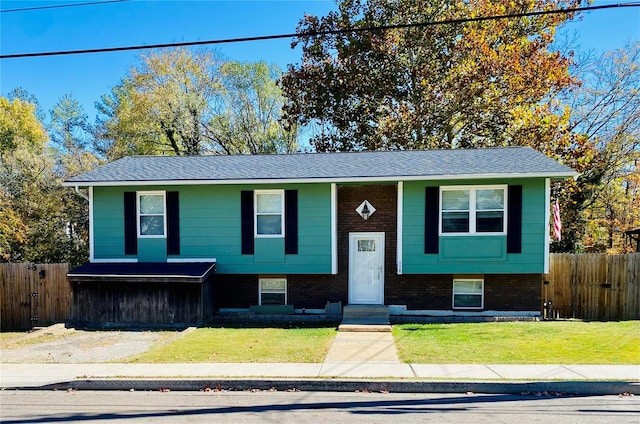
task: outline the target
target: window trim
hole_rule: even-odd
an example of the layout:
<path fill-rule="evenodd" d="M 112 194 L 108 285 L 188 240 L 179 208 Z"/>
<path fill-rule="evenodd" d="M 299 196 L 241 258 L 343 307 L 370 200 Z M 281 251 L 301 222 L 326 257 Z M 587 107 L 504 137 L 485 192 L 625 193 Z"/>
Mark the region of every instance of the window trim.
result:
<path fill-rule="evenodd" d="M 137 237 L 140 238 L 167 238 L 167 214 L 166 195 L 166 191 L 137 191 L 136 194 L 136 215 Z M 141 234 L 141 217 L 146 216 L 160 216 L 160 214 L 142 214 L 140 206 L 140 197 L 147 195 L 155 195 L 162 196 L 163 200 L 163 212 L 161 215 L 163 219 L 163 235 L 147 235 Z"/>
<path fill-rule="evenodd" d="M 268 281 L 279 281 L 284 282 L 284 305 L 288 305 L 288 285 L 286 277 L 260 277 L 258 280 L 258 304 L 262 307 L 262 293 L 263 295 L 262 287 L 262 283 Z"/>
<path fill-rule="evenodd" d="M 439 236 L 486 236 L 507 235 L 508 193 L 508 184 L 499 184 L 497 185 L 471 185 L 449 186 L 441 186 L 439 192 L 439 199 L 438 232 Z M 494 190 L 500 188 L 503 192 L 503 232 L 478 232 L 476 229 L 478 211 L 476 206 L 477 191 L 482 190 Z M 446 191 L 469 191 L 469 231 L 465 232 L 443 232 L 443 225 L 443 194 Z M 486 210 L 489 211 L 498 211 L 496 210 Z"/>
<path fill-rule="evenodd" d="M 254 238 L 285 238 L 285 189 L 266 189 L 264 190 L 254 190 L 254 209 L 253 213 L 254 225 Z M 262 194 L 278 194 L 280 197 L 281 211 L 279 214 L 273 213 L 260 213 L 260 215 L 280 215 L 281 219 L 281 234 L 258 234 L 258 196 Z"/>
<path fill-rule="evenodd" d="M 485 285 L 484 278 L 454 278 L 452 285 L 452 309 L 465 310 L 480 310 L 484 309 L 485 291 Z M 455 306 L 455 296 L 458 295 L 464 295 L 464 294 L 477 296 L 478 294 L 474 293 L 456 292 L 456 282 L 471 282 L 481 282 L 482 286 L 482 291 L 479 295 L 481 299 L 480 306 L 476 307 L 471 307 Z"/>

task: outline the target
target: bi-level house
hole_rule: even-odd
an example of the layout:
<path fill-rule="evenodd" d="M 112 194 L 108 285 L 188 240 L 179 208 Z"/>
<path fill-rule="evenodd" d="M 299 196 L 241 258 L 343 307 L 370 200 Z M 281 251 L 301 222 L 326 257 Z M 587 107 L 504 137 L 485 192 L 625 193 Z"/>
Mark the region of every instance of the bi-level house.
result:
<path fill-rule="evenodd" d="M 573 170 L 528 147 L 505 148 L 245 156 L 153 157 L 127 157 L 64 181 L 89 198 L 90 228 L 90 263 L 68 273 L 74 289 L 73 321 L 79 325 L 155 324 L 160 325 L 207 323 L 219 312 L 247 310 L 258 305 L 282 305 L 294 313 L 322 313 L 329 301 L 345 305 L 389 305 L 393 314 L 406 316 L 453 315 L 540 315 L 542 276 L 548 269 L 549 245 L 550 180 L 576 176 Z"/>

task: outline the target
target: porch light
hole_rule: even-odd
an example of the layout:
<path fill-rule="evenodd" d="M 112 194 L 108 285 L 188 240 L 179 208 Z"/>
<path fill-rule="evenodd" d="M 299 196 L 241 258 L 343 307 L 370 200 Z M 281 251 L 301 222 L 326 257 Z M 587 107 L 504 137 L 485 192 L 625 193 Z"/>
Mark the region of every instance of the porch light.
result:
<path fill-rule="evenodd" d="M 356 209 L 356 211 L 365 221 L 369 219 L 369 217 L 377 210 L 366 200 L 365 199 Z"/>

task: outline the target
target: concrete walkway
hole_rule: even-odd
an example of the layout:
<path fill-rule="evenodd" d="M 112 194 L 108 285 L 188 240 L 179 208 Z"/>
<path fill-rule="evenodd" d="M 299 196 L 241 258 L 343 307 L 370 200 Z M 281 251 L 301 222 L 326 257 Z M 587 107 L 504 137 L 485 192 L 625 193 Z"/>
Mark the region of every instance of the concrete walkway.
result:
<path fill-rule="evenodd" d="M 326 357 L 324 362 L 381 362 L 400 363 L 393 337 L 390 332 L 338 332 Z"/>

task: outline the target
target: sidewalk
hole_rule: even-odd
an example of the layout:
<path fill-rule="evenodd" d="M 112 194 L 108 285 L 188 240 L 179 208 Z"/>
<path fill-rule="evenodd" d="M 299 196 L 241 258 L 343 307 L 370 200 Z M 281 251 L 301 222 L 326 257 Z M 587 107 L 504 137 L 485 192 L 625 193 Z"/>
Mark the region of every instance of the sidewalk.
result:
<path fill-rule="evenodd" d="M 26 389 L 31 388 L 54 389 L 112 390 L 156 390 L 164 387 L 173 390 L 202 390 L 208 387 L 238 390 L 255 389 L 352 391 L 356 390 L 410 392 L 540 393 L 620 394 L 626 393 L 640 394 L 640 365 L 483 365 L 461 364 L 407 364 L 399 362 L 391 333 L 338 333 L 324 363 L 215 363 L 137 364 L 103 363 L 81 364 L 0 364 L 0 389 Z"/>

